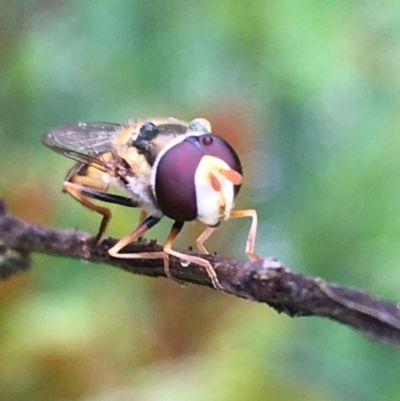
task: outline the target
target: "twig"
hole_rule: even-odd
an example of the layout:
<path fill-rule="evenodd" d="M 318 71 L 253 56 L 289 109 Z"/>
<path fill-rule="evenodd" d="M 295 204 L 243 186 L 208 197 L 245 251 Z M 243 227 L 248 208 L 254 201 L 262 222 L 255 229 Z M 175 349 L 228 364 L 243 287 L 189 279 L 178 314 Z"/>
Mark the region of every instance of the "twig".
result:
<path fill-rule="evenodd" d="M 279 312 L 283 312 L 292 317 L 301 316 L 321 316 L 343 323 L 361 332 L 369 337 L 400 348 L 400 305 L 380 300 L 360 290 L 328 283 L 320 278 L 293 272 L 283 266 L 281 262 L 273 258 L 264 259 L 254 262 L 248 262 L 208 255 L 200 255 L 211 262 L 226 293 L 250 300 L 267 304 Z M 97 246 L 93 246 L 93 237 L 86 233 L 74 230 L 62 230 L 32 225 L 6 212 L 5 203 L 0 200 L 0 279 L 27 268 L 30 263 L 29 255 L 34 252 L 79 259 L 110 265 L 132 273 L 154 277 L 165 276 L 162 260 L 140 259 L 123 260 L 111 258 L 106 251 L 117 242 L 109 237 Z M 204 269 L 194 264 L 187 265 L 172 257 L 170 263 L 172 275 L 182 282 L 213 287 Z M 147 252 L 160 251 L 161 247 L 154 241 L 139 240 L 126 248 L 126 252 Z"/>

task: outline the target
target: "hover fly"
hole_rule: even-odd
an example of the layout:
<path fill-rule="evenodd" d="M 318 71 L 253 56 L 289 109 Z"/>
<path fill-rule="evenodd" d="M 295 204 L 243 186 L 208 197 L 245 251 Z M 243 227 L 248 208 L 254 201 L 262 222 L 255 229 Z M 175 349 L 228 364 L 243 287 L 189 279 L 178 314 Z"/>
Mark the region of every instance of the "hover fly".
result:
<path fill-rule="evenodd" d="M 196 220 L 208 226 L 196 241 L 198 249 L 203 253 L 208 253 L 203 244 L 221 222 L 230 218 L 251 217 L 252 221 L 246 245 L 246 252 L 251 260 L 259 259 L 254 252 L 257 224 L 256 210 L 233 210 L 234 202 L 242 183 L 242 167 L 238 156 L 231 146 L 222 138 L 211 133 L 211 125 L 206 119 L 196 119 L 188 123 L 173 118 L 132 121 L 129 125 L 95 122 L 82 122 L 58 127 L 41 137 L 43 144 L 59 154 L 77 161 L 67 174 L 62 189 L 82 204 L 103 216 L 96 239 L 98 244 L 111 219 L 111 210 L 92 201 L 96 200 L 141 209 L 141 218 L 137 227 L 108 250 L 109 254 L 116 258 L 163 258 L 166 276 L 172 279 L 169 267 L 169 254 L 205 268 L 215 288 L 221 289 L 216 273 L 210 263 L 206 259 L 172 250 L 172 243 L 186 222 Z M 175 220 L 163 248 L 163 252 L 143 253 L 120 253 L 121 250 L 159 222 L 164 215 Z M 124 196 L 107 192 L 112 186 L 122 190 Z"/>

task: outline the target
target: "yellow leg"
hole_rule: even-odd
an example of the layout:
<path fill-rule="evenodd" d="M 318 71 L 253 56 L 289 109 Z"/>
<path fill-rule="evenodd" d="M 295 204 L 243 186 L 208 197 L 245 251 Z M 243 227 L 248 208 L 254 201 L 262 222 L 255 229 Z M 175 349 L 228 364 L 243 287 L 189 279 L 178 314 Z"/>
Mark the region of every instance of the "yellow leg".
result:
<path fill-rule="evenodd" d="M 123 238 L 108 251 L 111 256 L 116 258 L 131 259 L 143 258 L 146 259 L 156 259 L 160 258 L 164 260 L 164 270 L 167 277 L 176 281 L 171 274 L 169 263 L 169 255 L 175 256 L 179 259 L 187 261 L 191 263 L 197 264 L 205 268 L 215 288 L 220 289 L 222 288 L 219 282 L 215 271 L 208 261 L 199 257 L 194 256 L 175 251 L 172 248 L 172 243 L 180 232 L 183 226 L 183 222 L 175 222 L 172 227 L 167 239 L 163 248 L 163 252 L 137 253 L 119 253 L 120 250 L 131 243 L 157 223 L 161 219 L 149 216 L 131 233 Z"/>
<path fill-rule="evenodd" d="M 215 228 L 211 227 L 207 227 L 199 237 L 197 238 L 196 243 L 197 248 L 203 253 L 205 254 L 209 254 L 209 253 L 206 248 L 205 249 L 204 243 L 211 235 L 214 232 Z"/>
<path fill-rule="evenodd" d="M 63 189 L 83 205 L 96 212 L 103 216 L 98 233 L 96 236 L 95 243 L 98 244 L 107 227 L 111 219 L 112 214 L 110 209 L 106 207 L 101 206 L 94 203 L 81 193 L 83 189 L 84 191 L 84 187 L 70 182 L 66 180 L 63 184 Z"/>
<path fill-rule="evenodd" d="M 257 213 L 254 209 L 249 209 L 245 210 L 232 210 L 230 217 L 233 218 L 251 217 L 252 221 L 247 240 L 246 245 L 246 253 L 250 259 L 254 261 L 260 259 L 260 257 L 254 253 L 256 235 L 258 222 Z"/>

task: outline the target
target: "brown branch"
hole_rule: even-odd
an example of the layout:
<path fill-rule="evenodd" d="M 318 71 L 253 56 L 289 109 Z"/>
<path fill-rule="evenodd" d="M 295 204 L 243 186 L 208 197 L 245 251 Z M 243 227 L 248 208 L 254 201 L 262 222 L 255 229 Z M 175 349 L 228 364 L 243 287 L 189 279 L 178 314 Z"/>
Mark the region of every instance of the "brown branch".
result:
<path fill-rule="evenodd" d="M 226 293 L 254 301 L 266 303 L 279 312 L 283 312 L 292 317 L 299 316 L 321 316 L 343 323 L 363 333 L 369 337 L 400 348 L 400 306 L 376 298 L 359 290 L 328 283 L 321 278 L 309 276 L 288 270 L 276 259 L 270 258 L 252 262 L 247 262 L 208 255 L 203 256 L 212 264 Z M 60 230 L 33 225 L 7 213 L 4 202 L 0 202 L 0 279 L 27 268 L 30 264 L 30 253 L 35 252 L 80 259 L 114 266 L 129 272 L 154 277 L 165 276 L 161 260 L 137 259 L 125 260 L 111 258 L 106 251 L 117 241 L 109 238 L 105 240 L 98 246 L 93 246 L 93 237 L 86 233 L 73 230 Z M 184 267 L 176 258 L 171 258 L 170 266 L 172 275 L 184 283 L 192 283 L 213 288 L 203 268 L 192 264 Z M 127 252 L 145 252 L 160 251 L 161 247 L 154 241 L 139 240 L 126 248 Z"/>

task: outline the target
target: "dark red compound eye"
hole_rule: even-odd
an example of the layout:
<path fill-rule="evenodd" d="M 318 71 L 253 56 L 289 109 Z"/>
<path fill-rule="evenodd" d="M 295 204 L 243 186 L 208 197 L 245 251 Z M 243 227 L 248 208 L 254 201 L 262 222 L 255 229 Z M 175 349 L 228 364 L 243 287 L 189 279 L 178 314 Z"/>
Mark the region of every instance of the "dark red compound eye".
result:
<path fill-rule="evenodd" d="M 223 139 L 215 135 L 205 134 L 206 135 L 192 136 L 187 138 L 169 149 L 163 154 L 158 162 L 155 180 L 155 193 L 157 201 L 161 211 L 167 216 L 178 221 L 188 221 L 195 220 L 197 216 L 197 207 L 195 181 L 195 174 L 200 161 L 204 155 L 208 155 L 220 158 L 224 161 L 234 170 L 242 174 L 242 169 L 240 161 L 236 153 L 230 145 Z M 240 189 L 240 185 L 235 185 L 235 197 Z"/>

